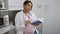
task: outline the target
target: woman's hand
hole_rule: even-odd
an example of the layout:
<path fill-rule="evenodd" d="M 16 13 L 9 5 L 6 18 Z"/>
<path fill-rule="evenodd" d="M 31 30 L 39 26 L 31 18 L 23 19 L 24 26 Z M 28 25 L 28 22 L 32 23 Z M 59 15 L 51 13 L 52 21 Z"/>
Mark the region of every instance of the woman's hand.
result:
<path fill-rule="evenodd" d="M 31 23 L 30 20 L 26 20 L 28 21 L 25 21 L 25 26 L 26 26 Z"/>

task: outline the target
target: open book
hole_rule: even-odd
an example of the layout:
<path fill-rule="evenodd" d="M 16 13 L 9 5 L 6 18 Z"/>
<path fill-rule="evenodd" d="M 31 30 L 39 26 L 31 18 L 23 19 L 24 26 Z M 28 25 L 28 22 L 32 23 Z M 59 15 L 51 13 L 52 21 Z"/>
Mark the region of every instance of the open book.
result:
<path fill-rule="evenodd" d="M 33 20 L 31 24 L 34 25 L 38 24 L 38 25 L 43 22 L 39 20 L 34 20 L 34 22 Z"/>
<path fill-rule="evenodd" d="M 38 21 L 36 21 L 30 24 L 32 24 L 33 25 L 42 23 L 43 22 L 36 20 Z"/>

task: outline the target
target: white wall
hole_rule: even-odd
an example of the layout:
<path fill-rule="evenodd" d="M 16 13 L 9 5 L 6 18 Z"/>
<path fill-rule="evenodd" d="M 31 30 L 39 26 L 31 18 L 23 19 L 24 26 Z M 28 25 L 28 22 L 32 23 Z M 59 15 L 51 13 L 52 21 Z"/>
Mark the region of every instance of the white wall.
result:
<path fill-rule="evenodd" d="M 38 18 L 44 17 L 43 30 L 42 34 L 60 34 L 60 0 L 32 0 L 32 1 L 34 5 L 33 10 L 32 10 L 36 15 Z M 37 7 L 37 5 L 38 5 L 38 6 Z"/>

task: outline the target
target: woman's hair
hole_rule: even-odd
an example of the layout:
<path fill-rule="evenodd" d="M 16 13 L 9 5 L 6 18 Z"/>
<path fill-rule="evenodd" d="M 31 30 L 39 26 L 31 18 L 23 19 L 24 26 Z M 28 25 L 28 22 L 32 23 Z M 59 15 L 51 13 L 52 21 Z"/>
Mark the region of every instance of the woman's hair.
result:
<path fill-rule="evenodd" d="M 28 0 L 27 0 L 25 1 L 24 1 L 23 5 L 28 5 L 26 4 L 31 3 L 32 4 L 31 8 L 31 10 L 33 5 L 32 2 Z"/>

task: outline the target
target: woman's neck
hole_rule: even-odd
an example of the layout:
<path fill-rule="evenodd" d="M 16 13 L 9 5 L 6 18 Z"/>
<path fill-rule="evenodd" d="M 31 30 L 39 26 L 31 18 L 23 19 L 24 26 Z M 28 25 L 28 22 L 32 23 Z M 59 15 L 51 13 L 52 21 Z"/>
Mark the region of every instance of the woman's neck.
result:
<path fill-rule="evenodd" d="M 29 11 L 24 10 L 22 11 L 26 14 L 30 12 Z"/>

